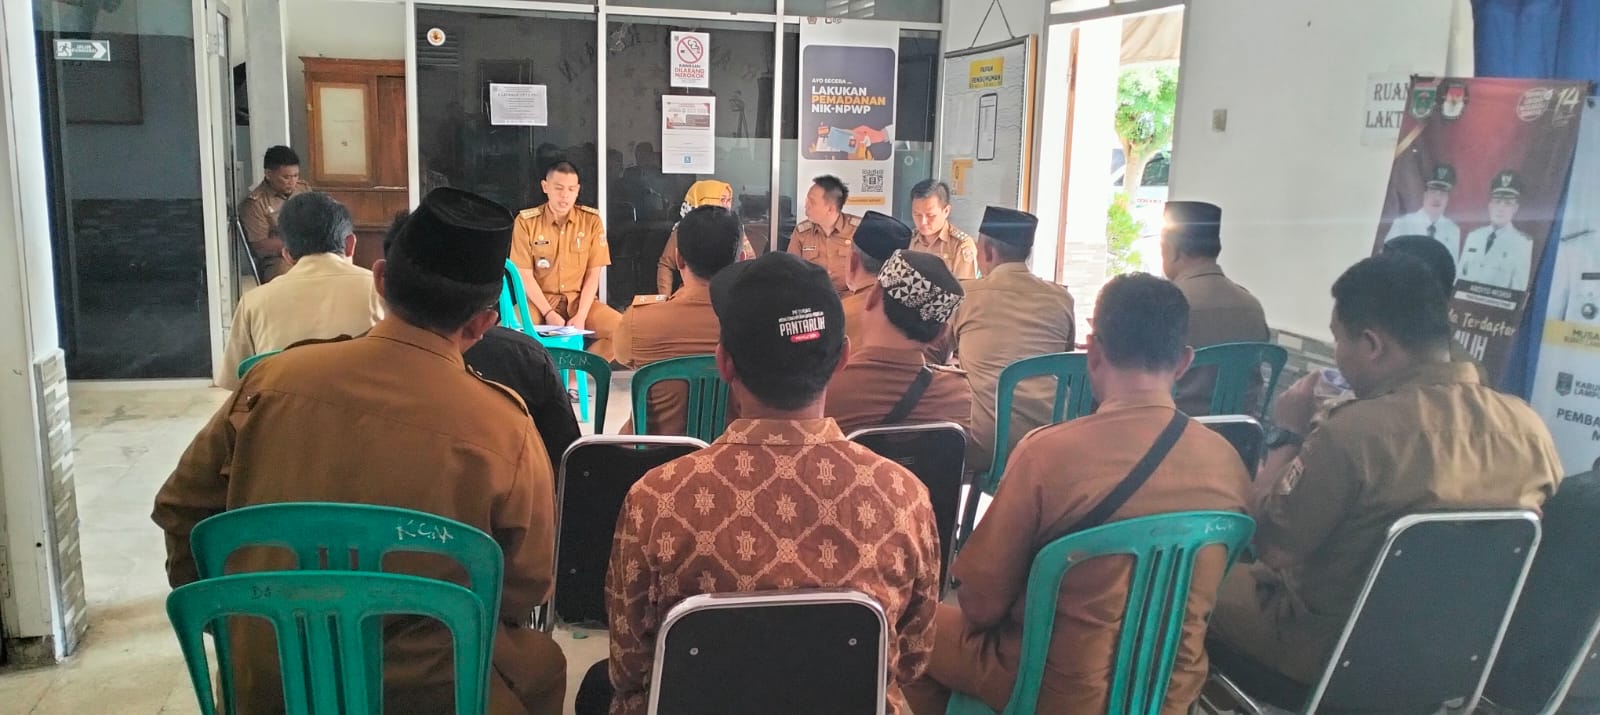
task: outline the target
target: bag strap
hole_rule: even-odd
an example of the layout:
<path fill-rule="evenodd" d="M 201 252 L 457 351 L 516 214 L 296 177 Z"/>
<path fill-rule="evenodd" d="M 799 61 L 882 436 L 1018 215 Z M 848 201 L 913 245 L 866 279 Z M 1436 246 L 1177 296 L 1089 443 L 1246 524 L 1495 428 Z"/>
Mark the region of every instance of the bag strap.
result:
<path fill-rule="evenodd" d="M 1082 531 L 1102 525 L 1125 504 L 1132 495 L 1148 480 L 1155 470 L 1164 460 L 1187 427 L 1190 419 L 1181 411 L 1175 410 L 1174 417 L 1156 439 L 1154 443 L 1127 475 L 1093 510 L 1074 525 L 1072 532 Z"/>
<path fill-rule="evenodd" d="M 879 425 L 889 425 L 901 423 L 911 414 L 930 385 L 933 377 L 933 371 L 925 365 L 921 369 L 906 391 Z"/>

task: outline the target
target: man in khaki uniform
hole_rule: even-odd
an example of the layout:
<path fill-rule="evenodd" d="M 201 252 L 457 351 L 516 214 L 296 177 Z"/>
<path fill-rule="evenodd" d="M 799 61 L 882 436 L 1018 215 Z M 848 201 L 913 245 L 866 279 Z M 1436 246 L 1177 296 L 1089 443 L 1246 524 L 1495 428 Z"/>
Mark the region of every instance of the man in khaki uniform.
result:
<path fill-rule="evenodd" d="M 973 441 L 967 459 L 968 466 L 982 473 L 990 466 L 995 448 L 998 379 L 1004 368 L 1020 359 L 1050 353 L 1073 351 L 1075 342 L 1074 300 L 1066 287 L 1035 277 L 1026 266 L 1034 243 L 1037 219 L 1028 213 L 996 207 L 987 207 L 980 231 L 978 261 L 984 277 L 963 283 L 966 296 L 951 325 L 963 369 L 967 370 L 974 396 L 971 423 Z M 1010 446 L 1014 447 L 1029 430 L 1050 423 L 1055 381 L 1043 378 L 1023 382 L 1018 386 L 1011 416 Z"/>
<path fill-rule="evenodd" d="M 598 301 L 598 292 L 604 269 L 611 261 L 602 218 L 597 210 L 576 204 L 580 186 L 578 168 L 563 159 L 549 166 L 541 185 L 548 198 L 547 204 L 521 211 L 516 218 L 510 257 L 521 272 L 530 305 L 538 314 L 536 322 L 547 325 L 563 325 L 594 331 L 593 340 L 588 350 L 608 360 L 613 358 L 612 336 L 621 315 L 608 305 Z"/>
<path fill-rule="evenodd" d="M 454 189 L 438 189 L 428 194 L 374 271 L 374 280 L 392 313 L 365 336 L 295 347 L 260 363 L 194 440 L 156 497 L 153 518 L 166 534 L 168 579 L 174 587 L 197 580 L 189 533 L 200 520 L 228 510 L 268 503 L 312 501 L 389 505 L 422 511 L 465 522 L 494 537 L 504 552 L 504 580 L 489 687 L 491 714 L 559 715 L 565 688 L 565 658 L 548 635 L 524 627 L 533 609 L 550 595 L 553 572 L 553 481 L 551 464 L 529 417 L 514 393 L 467 370 L 461 354 L 497 323 L 496 306 L 510 237 L 512 214 L 486 199 Z M 446 712 L 453 699 L 451 637 L 437 622 L 422 617 L 392 617 L 385 622 L 385 702 L 405 712 Z M 270 709 L 283 698 L 271 627 L 259 621 L 234 627 L 235 702 Z M 461 567 L 429 555 L 401 555 L 386 562 L 392 571 L 466 584 Z M 230 572 L 273 570 L 293 567 L 282 551 L 252 550 L 232 558 Z"/>
<path fill-rule="evenodd" d="M 888 215 L 869 210 L 863 217 L 855 232 L 847 268 L 846 289 L 841 295 L 845 319 L 845 335 L 852 345 L 859 345 L 864 337 L 865 315 L 869 296 L 877 286 L 877 278 L 885 263 L 895 252 L 909 247 L 912 234 L 910 227 Z"/>
<path fill-rule="evenodd" d="M 1190 363 L 1193 353 L 1184 343 L 1187 313 L 1184 296 L 1167 281 L 1139 273 L 1110 280 L 1097 299 L 1088 356 L 1091 384 L 1102 405 L 1096 414 L 1034 431 L 1016 448 L 991 507 L 952 565 L 959 605 L 941 605 L 936 621 L 934 650 L 926 678 L 906 690 L 917 715 L 942 715 L 950 690 L 971 694 L 998 713 L 1006 708 L 1016 678 L 1026 614 L 1024 604 L 1030 567 L 1039 548 L 1063 536 L 1114 521 L 1187 510 L 1244 511 L 1250 478 L 1236 451 L 1221 437 L 1177 412 L 1171 394 L 1176 379 Z M 1037 711 L 1041 713 L 1107 713 L 1109 678 L 1131 574 L 1127 558 L 1092 560 L 1071 569 L 1061 587 Z M 1198 554 L 1174 670 L 1160 711 L 1166 715 L 1186 715 L 1199 693 L 1209 668 L 1202 640 L 1226 563 L 1224 550 L 1214 547 Z M 1143 484 L 1121 503 L 1106 500 L 1136 467 L 1163 437 L 1175 440 Z"/>
<path fill-rule="evenodd" d="M 283 253 L 290 270 L 279 280 L 243 294 L 231 325 L 222 361 L 216 367 L 216 384 L 229 390 L 238 387 L 237 366 L 244 360 L 259 353 L 282 349 L 302 340 L 361 335 L 385 316 L 381 301 L 374 287 L 371 272 L 351 263 L 357 240 L 349 211 L 329 195 L 315 192 L 297 195 L 284 203 L 279 222 L 285 243 Z"/>
<path fill-rule="evenodd" d="M 282 255 L 284 241 L 275 234 L 279 213 L 285 201 L 297 194 L 308 192 L 312 189 L 300 179 L 300 160 L 296 153 L 288 146 L 273 146 L 266 151 L 264 157 L 264 178 L 247 196 L 239 210 L 239 218 L 251 251 L 254 256 L 263 284 L 288 271 Z"/>
<path fill-rule="evenodd" d="M 1166 227 L 1162 236 L 1163 271 L 1180 289 L 1190 304 L 1189 345 L 1197 349 L 1213 345 L 1238 342 L 1265 342 L 1271 340 L 1261 303 L 1245 289 L 1227 278 L 1217 261 L 1221 251 L 1220 232 L 1221 208 L 1213 204 L 1189 201 L 1169 201 L 1165 207 Z M 1197 368 L 1181 378 L 1178 384 L 1178 407 L 1191 416 L 1208 416 L 1212 393 L 1217 377 L 1216 367 Z M 1257 380 L 1251 391 L 1248 404 L 1260 405 L 1263 381 Z"/>
<path fill-rule="evenodd" d="M 1214 659 L 1225 672 L 1243 672 L 1240 661 L 1268 668 L 1303 684 L 1316 681 L 1392 522 L 1403 515 L 1430 510 L 1473 508 L 1538 508 L 1556 489 L 1562 466 L 1548 430 L 1528 404 L 1481 384 L 1472 365 L 1450 362 L 1451 329 L 1444 292 L 1423 264 L 1409 257 L 1385 254 L 1359 262 L 1334 283 L 1333 331 L 1338 367 L 1358 398 L 1334 408 L 1325 420 L 1312 426 L 1315 403 L 1312 379 L 1301 380 L 1276 402 L 1270 452 L 1251 500 L 1260 562 L 1234 569 L 1224 584 L 1211 626 Z"/>
<path fill-rule="evenodd" d="M 716 180 L 702 180 L 694 183 L 687 192 L 680 210 L 680 216 L 685 216 L 694 209 L 704 206 L 719 206 L 732 212 L 733 204 L 733 189 L 728 183 Z M 657 288 L 660 295 L 671 295 L 682 282 L 678 240 L 679 226 L 674 225 L 657 263 Z M 747 236 L 742 236 L 737 260 L 748 260 L 757 256 Z"/>
<path fill-rule="evenodd" d="M 848 188 L 837 177 L 825 175 L 816 178 L 805 199 L 806 220 L 797 225 L 789 241 L 787 251 L 826 268 L 837 291 L 842 295 L 848 292 L 852 241 L 859 222 L 857 217 L 843 213 L 849 194 Z"/>
<path fill-rule="evenodd" d="M 739 221 L 730 211 L 718 206 L 706 206 L 690 211 L 678 225 L 678 269 L 684 280 L 683 286 L 670 296 L 658 295 L 636 297 L 631 309 L 622 315 L 615 334 L 616 361 L 631 370 L 662 360 L 693 355 L 707 355 L 715 353 L 719 338 L 719 323 L 710 302 L 709 283 L 715 274 L 735 262 L 741 238 Z M 679 380 L 653 386 L 647 398 L 647 431 L 654 435 L 685 435 L 687 427 L 688 386 Z M 637 421 L 630 420 L 630 429 Z"/>
<path fill-rule="evenodd" d="M 943 335 L 964 294 L 960 284 L 936 255 L 899 250 L 882 265 L 876 281 L 867 292 L 866 310 L 856 318 L 862 338 L 851 340 L 852 349 L 848 364 L 830 381 L 825 410 L 847 434 L 861 428 L 890 424 L 947 421 L 965 426 L 970 417 L 972 395 L 964 374 L 956 370 L 930 367 L 925 354 L 929 344 Z M 859 249 L 865 247 L 866 221 L 856 243 Z"/>
<path fill-rule="evenodd" d="M 912 216 L 916 233 L 910 250 L 932 253 L 941 257 L 957 279 L 968 280 L 977 278 L 976 243 L 970 235 L 950 224 L 948 220 L 951 212 L 949 187 L 942 182 L 930 179 L 917 183 L 911 191 Z"/>

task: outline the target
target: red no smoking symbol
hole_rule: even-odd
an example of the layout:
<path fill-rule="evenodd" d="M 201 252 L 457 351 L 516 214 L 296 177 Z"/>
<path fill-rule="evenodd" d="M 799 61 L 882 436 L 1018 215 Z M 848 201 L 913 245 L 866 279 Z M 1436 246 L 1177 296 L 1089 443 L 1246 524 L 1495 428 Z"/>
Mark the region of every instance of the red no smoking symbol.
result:
<path fill-rule="evenodd" d="M 704 46 L 698 38 L 692 37 L 686 37 L 679 40 L 676 47 L 676 53 L 680 61 L 687 63 L 694 63 L 699 61 L 704 55 Z"/>

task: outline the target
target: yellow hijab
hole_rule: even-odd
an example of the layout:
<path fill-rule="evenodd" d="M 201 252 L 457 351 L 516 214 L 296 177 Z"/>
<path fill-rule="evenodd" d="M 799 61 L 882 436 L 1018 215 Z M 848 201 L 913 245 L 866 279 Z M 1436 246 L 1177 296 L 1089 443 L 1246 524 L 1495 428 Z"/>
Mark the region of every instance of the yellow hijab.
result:
<path fill-rule="evenodd" d="M 706 205 L 720 204 L 723 194 L 732 194 L 731 184 L 717 180 L 702 180 L 694 183 L 689 189 L 685 197 L 680 214 L 685 215 L 695 208 Z"/>

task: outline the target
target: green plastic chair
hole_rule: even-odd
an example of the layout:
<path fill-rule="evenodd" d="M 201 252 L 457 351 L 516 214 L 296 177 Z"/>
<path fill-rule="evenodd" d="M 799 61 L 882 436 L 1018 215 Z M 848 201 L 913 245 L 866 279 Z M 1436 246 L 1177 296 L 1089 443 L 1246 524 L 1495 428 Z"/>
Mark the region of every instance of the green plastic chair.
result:
<path fill-rule="evenodd" d="M 334 571 L 250 573 L 203 580 L 177 588 L 167 598 L 167 612 L 181 646 L 202 714 L 216 715 L 203 633 L 229 616 L 252 616 L 270 620 L 276 632 L 286 715 L 309 715 L 313 713 L 382 713 L 382 615 L 399 614 L 429 616 L 441 622 L 452 632 L 455 679 L 456 713 L 485 713 L 493 627 L 480 597 L 450 582 L 393 574 Z"/>
<path fill-rule="evenodd" d="M 997 389 L 997 424 L 994 444 L 995 450 L 985 490 L 992 494 L 997 487 L 1009 457 L 1009 446 L 1015 392 L 1019 383 L 1030 378 L 1043 376 L 1057 378 L 1052 408 L 1051 424 L 1073 420 L 1092 412 L 1094 401 L 1088 375 L 1087 352 L 1071 352 L 1042 355 L 1013 362 L 1000 373 Z"/>
<path fill-rule="evenodd" d="M 519 269 L 509 258 L 505 264 L 502 289 L 498 303 L 501 326 L 533 335 L 535 325 L 528 310 L 526 294 Z"/>
<path fill-rule="evenodd" d="M 1263 419 L 1268 415 L 1275 388 L 1288 359 L 1288 351 L 1283 347 L 1272 343 L 1242 342 L 1215 345 L 1197 349 L 1190 369 L 1217 367 L 1217 376 L 1211 395 L 1209 415 L 1243 414 Z M 1254 405 L 1246 405 L 1246 399 L 1262 363 L 1270 366 L 1270 374 L 1266 383 L 1260 413 L 1253 410 Z"/>
<path fill-rule="evenodd" d="M 556 369 L 562 372 L 564 378 L 568 371 L 576 371 L 593 378 L 595 385 L 593 400 L 593 434 L 603 434 L 606 422 L 606 415 L 612 374 L 612 370 L 607 360 L 589 352 L 579 349 L 552 347 L 547 349 L 553 359 Z M 580 410 L 582 419 L 588 419 L 588 407 L 590 403 L 587 399 L 580 399 Z M 587 398 L 587 391 L 579 391 L 583 397 Z"/>
<path fill-rule="evenodd" d="M 1228 569 L 1254 534 L 1254 520 L 1239 513 L 1196 511 L 1138 518 L 1117 522 L 1061 537 L 1042 548 L 1032 562 L 1025 597 L 1025 619 L 1018 675 L 1004 715 L 1033 715 L 1036 710 L 1063 580 L 1071 568 L 1094 558 L 1125 555 L 1134 558 L 1122 626 L 1118 635 L 1106 713 L 1121 715 L 1159 715 L 1181 642 L 1195 559 L 1204 548 L 1220 544 L 1226 548 Z M 945 715 L 995 715 L 981 701 L 961 693 L 953 693 Z"/>
<path fill-rule="evenodd" d="M 237 368 L 236 376 L 241 379 L 245 376 L 248 371 L 258 363 L 267 358 L 283 351 L 281 350 L 273 350 L 256 354 L 246 358 L 240 362 Z"/>
<path fill-rule="evenodd" d="M 658 383 L 672 381 L 687 381 L 689 388 L 686 436 L 712 443 L 726 428 L 726 410 L 729 398 L 729 386 L 720 378 L 713 355 L 696 355 L 665 360 L 649 364 L 637 370 L 632 380 L 631 397 L 635 434 L 650 435 L 647 422 L 647 398 L 650 388 Z"/>
<path fill-rule="evenodd" d="M 445 517 L 402 508 L 362 504 L 308 502 L 258 505 L 226 511 L 203 520 L 191 531 L 191 547 L 200 580 L 222 577 L 227 558 L 244 547 L 277 547 L 294 553 L 297 570 L 380 572 L 385 555 L 398 552 L 425 552 L 451 557 L 462 565 L 468 576 L 470 589 L 484 604 L 486 616 L 484 627 L 493 630 L 499 609 L 504 577 L 503 554 L 499 544 L 477 528 Z M 234 712 L 228 639 L 222 624 L 217 625 L 215 644 L 218 661 L 223 664 L 219 676 L 229 714 Z M 381 685 L 381 673 L 373 673 L 373 681 Z"/>

